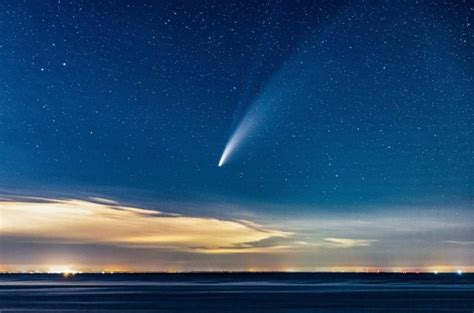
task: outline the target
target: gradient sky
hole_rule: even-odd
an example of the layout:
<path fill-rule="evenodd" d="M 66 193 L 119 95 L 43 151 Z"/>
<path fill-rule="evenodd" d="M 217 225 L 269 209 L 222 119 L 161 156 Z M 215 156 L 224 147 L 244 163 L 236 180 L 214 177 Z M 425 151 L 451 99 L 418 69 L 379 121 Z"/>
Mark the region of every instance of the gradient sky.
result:
<path fill-rule="evenodd" d="M 0 270 L 47 270 L 62 268 L 97 271 L 108 270 L 328 270 L 349 269 L 474 270 L 473 141 L 474 110 L 472 5 L 462 1 L 269 1 L 178 1 L 60 1 L 1 1 L 0 12 Z M 218 166 L 224 152 L 225 163 Z"/>

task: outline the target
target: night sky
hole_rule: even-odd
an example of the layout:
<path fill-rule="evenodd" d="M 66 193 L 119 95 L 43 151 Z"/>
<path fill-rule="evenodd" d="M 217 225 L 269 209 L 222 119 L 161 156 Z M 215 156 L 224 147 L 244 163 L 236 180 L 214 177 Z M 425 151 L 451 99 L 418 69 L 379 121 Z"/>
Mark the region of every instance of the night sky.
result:
<path fill-rule="evenodd" d="M 472 3 L 460 1 L 170 1 L 58 1 L 1 1 L 0 7 L 0 270 L 41 270 L 72 267 L 83 270 L 247 270 L 406 269 L 474 270 L 473 143 L 474 111 Z M 59 225 L 64 223 L 70 227 L 66 233 Z M 108 239 L 90 234 L 103 232 Z"/>

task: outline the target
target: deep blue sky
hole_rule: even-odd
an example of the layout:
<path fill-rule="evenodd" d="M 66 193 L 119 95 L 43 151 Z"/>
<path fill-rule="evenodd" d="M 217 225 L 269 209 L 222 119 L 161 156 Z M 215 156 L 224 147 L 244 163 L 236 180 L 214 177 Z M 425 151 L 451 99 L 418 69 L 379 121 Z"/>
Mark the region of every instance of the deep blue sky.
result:
<path fill-rule="evenodd" d="M 1 4 L 1 155 L 1 185 L 30 183 L 35 184 L 115 186 L 142 189 L 181 197 L 215 195 L 249 199 L 322 203 L 387 201 L 437 197 L 467 200 L 472 194 L 472 41 L 468 4 L 458 3 L 409 3 L 377 2 L 358 5 L 332 2 L 266 3 L 261 1 L 233 3 L 165 2 L 38 2 L 33 4 L 7 0 Z M 276 75 L 278 80 L 289 81 L 308 75 L 313 81 L 287 100 L 278 103 L 277 113 L 267 118 L 251 144 L 244 147 L 226 168 L 217 168 L 216 163 L 233 128 L 261 90 L 267 88 Z M 303 58 L 310 60 L 296 72 L 290 69 Z M 301 49 L 312 49 L 303 57 L 297 55 Z"/>
<path fill-rule="evenodd" d="M 339 216 L 355 212 L 384 214 L 404 207 L 415 216 L 425 207 L 471 219 L 473 196 L 473 42 L 472 21 L 473 7 L 462 1 L 280 1 L 57 1 L 1 1 L 0 6 L 0 187 L 3 192 L 37 196 L 58 194 L 77 199 L 92 195 L 156 207 L 156 203 L 172 201 L 175 211 L 225 216 L 231 211 L 260 216 L 302 216 L 331 212 Z M 247 118 L 254 126 L 223 167 L 216 166 L 229 139 Z M 464 240 L 473 235 L 472 228 L 460 236 Z M 217 204 L 217 209 L 202 204 Z"/>

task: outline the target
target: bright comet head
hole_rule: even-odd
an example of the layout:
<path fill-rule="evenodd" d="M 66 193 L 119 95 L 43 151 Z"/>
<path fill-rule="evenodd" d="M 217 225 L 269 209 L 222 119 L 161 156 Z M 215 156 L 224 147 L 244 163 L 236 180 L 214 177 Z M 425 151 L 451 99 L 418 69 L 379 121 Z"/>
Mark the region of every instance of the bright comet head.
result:
<path fill-rule="evenodd" d="M 222 154 L 218 164 L 219 167 L 222 167 L 226 161 L 229 155 L 229 145 L 226 145 L 226 146 Z"/>
<path fill-rule="evenodd" d="M 250 117 L 251 114 L 255 114 L 253 112 L 249 112 L 240 123 L 228 141 L 226 145 L 219 161 L 218 166 L 221 167 L 226 163 L 231 155 L 236 151 L 237 147 L 241 145 L 243 140 L 247 137 L 248 133 L 255 127 L 255 123 L 256 119 L 254 117 Z"/>

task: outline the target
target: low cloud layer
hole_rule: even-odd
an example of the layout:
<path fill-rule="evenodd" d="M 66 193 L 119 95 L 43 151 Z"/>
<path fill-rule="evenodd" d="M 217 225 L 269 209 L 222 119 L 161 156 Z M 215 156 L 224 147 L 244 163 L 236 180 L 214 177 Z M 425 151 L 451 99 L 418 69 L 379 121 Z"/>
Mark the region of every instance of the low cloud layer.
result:
<path fill-rule="evenodd" d="M 402 210 L 391 207 L 380 208 L 376 213 L 350 213 L 339 215 L 317 211 L 303 218 L 296 216 L 259 216 L 255 214 L 250 218 L 217 212 L 211 217 L 198 214 L 221 204 L 197 204 L 191 211 L 186 211 L 187 204 L 176 204 L 171 208 L 164 203 L 156 203 L 154 207 L 168 208 L 162 211 L 124 205 L 105 198 L 90 198 L 86 199 L 0 196 L 0 271 L 27 271 L 34 270 L 47 271 L 59 268 L 69 268 L 85 271 L 117 270 L 122 271 L 274 270 L 303 270 L 307 271 L 384 269 L 389 271 L 402 269 L 447 271 L 472 269 L 472 212 L 468 210 L 459 210 L 458 214 L 445 214 L 446 210 L 415 208 Z"/>
<path fill-rule="evenodd" d="M 200 253 L 237 253 L 248 252 L 255 253 L 276 251 L 279 247 L 277 243 L 263 246 L 257 243 L 273 238 L 280 238 L 289 237 L 289 233 L 267 228 L 263 226 L 247 221 L 185 216 L 132 207 L 121 206 L 111 201 L 100 199 L 92 199 L 92 201 L 65 199 L 24 198 L 22 199 L 5 199 L 0 202 L 0 214 L 2 218 L 0 232 L 1 236 L 10 236 L 34 238 L 38 241 L 45 241 L 76 244 L 104 244 L 150 248 L 163 248 Z"/>

